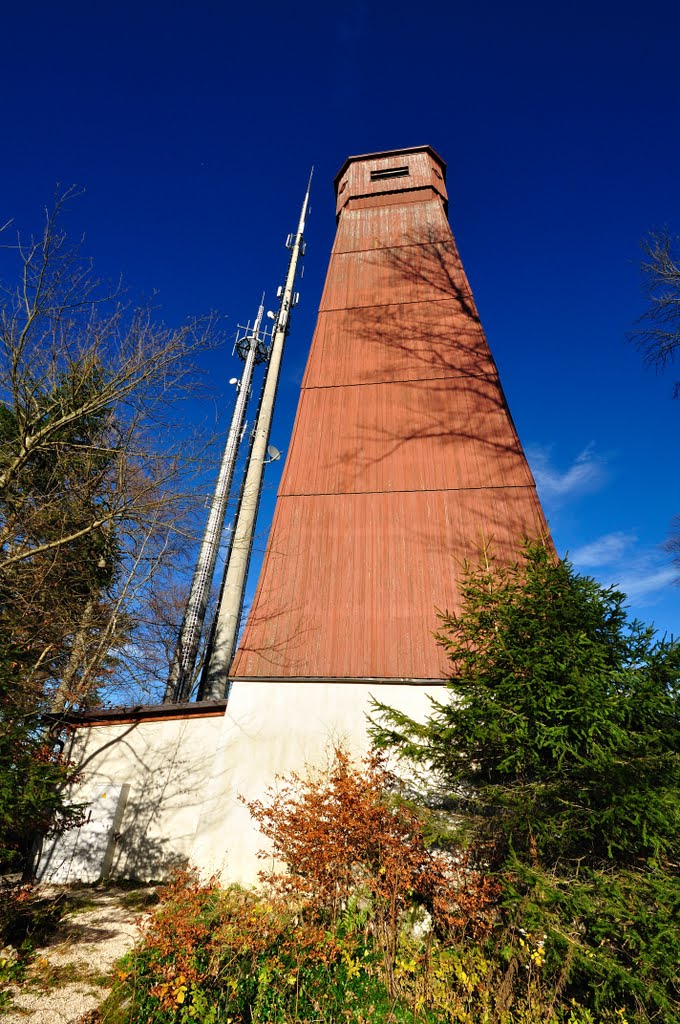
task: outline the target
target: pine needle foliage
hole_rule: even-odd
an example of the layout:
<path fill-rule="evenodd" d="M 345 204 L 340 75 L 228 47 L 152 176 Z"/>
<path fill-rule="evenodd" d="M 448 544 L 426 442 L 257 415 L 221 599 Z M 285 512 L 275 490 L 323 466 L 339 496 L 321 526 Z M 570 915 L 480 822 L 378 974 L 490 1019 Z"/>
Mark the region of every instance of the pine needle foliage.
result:
<path fill-rule="evenodd" d="M 459 614 L 442 613 L 438 640 L 450 657 L 453 673 L 446 702 L 434 702 L 430 718 L 424 726 L 378 703 L 381 722 L 374 735 L 382 746 L 395 746 L 402 756 L 431 766 L 447 788 L 451 805 L 465 815 L 465 827 L 476 835 L 493 838 L 501 855 L 511 847 L 542 863 L 587 861 L 592 864 L 677 857 L 679 840 L 680 740 L 677 687 L 680 680 L 680 644 L 655 639 L 653 629 L 627 620 L 622 593 L 575 574 L 568 561 L 555 561 L 546 547 L 528 546 L 523 560 L 512 566 L 497 565 L 492 558 L 468 570 L 462 585 L 463 609 Z"/>
<path fill-rule="evenodd" d="M 581 575 L 541 543 L 527 543 L 516 565 L 499 564 L 488 551 L 478 565 L 466 566 L 461 585 L 462 609 L 443 613 L 437 638 L 450 659 L 452 672 L 446 699 L 435 701 L 424 725 L 382 704 L 375 703 L 374 740 L 423 770 L 437 784 L 424 799 L 447 808 L 453 829 L 495 873 L 502 890 L 499 924 L 513 934 L 546 932 L 547 970 L 552 959 L 556 978 L 568 956 L 571 969 L 561 988 L 597 1010 L 619 1004 L 638 1019 L 680 1020 L 680 985 L 671 950 L 680 942 L 677 871 L 680 842 L 680 644 L 627 617 L 624 594 Z"/>

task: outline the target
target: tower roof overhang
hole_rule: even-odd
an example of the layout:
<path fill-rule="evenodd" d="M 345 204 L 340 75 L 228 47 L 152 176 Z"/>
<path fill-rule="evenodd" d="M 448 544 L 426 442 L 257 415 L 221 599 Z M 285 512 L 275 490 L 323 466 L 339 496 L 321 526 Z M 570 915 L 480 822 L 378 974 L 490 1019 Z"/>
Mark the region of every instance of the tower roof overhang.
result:
<path fill-rule="evenodd" d="M 351 156 L 347 157 L 334 179 L 334 185 L 336 193 L 340 179 L 351 163 L 358 161 L 363 161 L 396 156 L 403 154 L 422 152 L 427 152 L 439 164 L 442 169 L 444 181 L 446 180 L 446 163 L 433 147 L 426 145 L 417 146 L 384 151 L 378 151 L 370 153 Z"/>

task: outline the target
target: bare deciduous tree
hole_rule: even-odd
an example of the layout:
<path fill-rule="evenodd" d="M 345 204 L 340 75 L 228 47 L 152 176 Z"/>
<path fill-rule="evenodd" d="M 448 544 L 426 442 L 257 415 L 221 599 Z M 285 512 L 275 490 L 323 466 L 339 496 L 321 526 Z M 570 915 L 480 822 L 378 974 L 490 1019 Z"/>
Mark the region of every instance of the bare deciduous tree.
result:
<path fill-rule="evenodd" d="M 645 365 L 663 373 L 674 362 L 680 350 L 680 254 L 678 250 L 680 238 L 674 238 L 665 230 L 650 233 L 642 244 L 644 256 L 641 266 L 644 277 L 644 288 L 649 300 L 649 306 L 629 336 L 638 349 L 643 353 Z M 680 517 L 676 516 L 665 547 L 672 554 L 674 562 L 680 567 Z M 675 380 L 672 397 L 680 398 L 680 380 Z"/>
<path fill-rule="evenodd" d="M 193 359 L 214 342 L 215 326 L 211 317 L 175 328 L 155 324 L 150 308 L 132 309 L 119 288 L 108 293 L 95 278 L 91 265 L 58 227 L 64 204 L 76 194 L 71 189 L 58 200 L 39 239 L 6 247 L 19 258 L 19 286 L 3 288 L 0 316 L 0 644 L 21 652 L 21 679 L 3 685 L 3 701 L 61 709 L 87 702 L 104 685 L 121 701 L 123 685 L 145 686 L 128 699 L 153 699 L 148 681 L 164 674 L 162 632 L 169 618 L 159 612 L 195 528 L 197 471 L 206 445 L 180 423 L 177 401 L 196 395 L 199 380 Z"/>
<path fill-rule="evenodd" d="M 680 240 L 674 239 L 665 231 L 651 233 L 643 242 L 644 257 L 641 267 L 644 277 L 644 288 L 649 300 L 649 307 L 639 320 L 636 328 L 631 333 L 631 339 L 639 350 L 643 353 L 645 364 L 660 372 L 666 370 L 674 361 L 680 349 L 680 257 L 677 251 Z M 674 383 L 674 398 L 680 397 L 680 380 Z"/>

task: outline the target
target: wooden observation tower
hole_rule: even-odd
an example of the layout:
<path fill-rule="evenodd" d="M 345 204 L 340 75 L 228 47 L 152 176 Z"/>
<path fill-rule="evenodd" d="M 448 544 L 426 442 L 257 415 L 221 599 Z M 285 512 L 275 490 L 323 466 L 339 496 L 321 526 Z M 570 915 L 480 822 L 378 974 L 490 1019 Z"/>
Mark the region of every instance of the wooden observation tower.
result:
<path fill-rule="evenodd" d="M 486 544 L 502 558 L 513 559 L 523 536 L 548 535 L 535 485 L 511 418 L 448 222 L 444 163 L 431 147 L 424 146 L 348 158 L 335 179 L 338 226 L 265 559 L 249 619 L 230 671 L 232 679 L 412 681 L 441 681 L 447 663 L 431 637 L 437 623 L 435 608 L 458 608 L 457 580 L 463 559 L 475 560 Z"/>
<path fill-rule="evenodd" d="M 324 763 L 330 745 L 339 744 L 358 756 L 368 749 L 367 717 L 373 697 L 418 719 L 427 716 L 430 696 L 440 697 L 448 663 L 431 636 L 437 625 L 436 608 L 458 609 L 461 565 L 490 545 L 500 558 L 515 561 L 523 536 L 548 535 L 534 483 L 515 430 L 447 220 L 445 164 L 429 146 L 348 158 L 336 179 L 338 227 L 261 577 L 240 646 L 231 660 L 251 535 L 238 519 L 234 534 L 244 538 L 228 565 L 216 633 L 227 637 L 211 649 L 207 697 L 197 703 L 174 703 L 81 716 L 68 755 L 84 768 L 93 824 L 89 833 L 57 841 L 42 863 L 41 876 L 64 882 L 115 875 L 158 878 L 174 863 L 188 858 L 206 875 L 219 870 L 224 881 L 255 882 L 263 840 L 242 800 L 260 799 L 277 775 Z M 309 193 L 307 189 L 276 325 L 261 407 L 271 416 Z M 261 452 L 244 485 L 254 518 L 270 421 L 259 418 L 254 436 Z"/>

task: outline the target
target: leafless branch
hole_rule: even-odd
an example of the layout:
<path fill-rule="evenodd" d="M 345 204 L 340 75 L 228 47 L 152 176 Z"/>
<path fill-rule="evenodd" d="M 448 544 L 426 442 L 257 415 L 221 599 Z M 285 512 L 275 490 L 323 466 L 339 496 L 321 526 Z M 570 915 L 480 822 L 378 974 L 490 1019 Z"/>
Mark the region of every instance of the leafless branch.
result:
<path fill-rule="evenodd" d="M 630 338 L 643 355 L 646 366 L 654 368 L 659 372 L 665 371 L 675 360 L 680 348 L 680 258 L 677 254 L 678 239 L 674 239 L 665 231 L 651 233 L 642 244 L 644 256 L 641 266 L 645 280 L 644 287 L 649 300 L 649 307 L 638 321 L 636 328 L 630 333 Z M 674 398 L 680 396 L 680 380 L 674 383 Z"/>
<path fill-rule="evenodd" d="M 12 247 L 20 265 L 16 288 L 4 287 L 0 316 L 0 644 L 15 653 L 30 700 L 48 697 L 59 710 L 89 699 L 103 687 L 149 684 L 133 666 L 143 663 L 148 673 L 162 675 L 164 668 L 151 669 L 166 656 L 160 636 L 174 629 L 173 615 L 158 597 L 158 589 L 177 592 L 189 540 L 194 539 L 205 484 L 196 492 L 197 478 L 212 443 L 181 424 L 177 403 L 202 393 L 195 357 L 217 343 L 216 321 L 212 316 L 173 328 L 155 322 L 150 308 L 132 309 L 120 287 L 108 290 L 94 277 L 92 265 L 58 227 L 65 203 L 79 193 L 70 188 L 48 212 L 42 237 Z"/>

